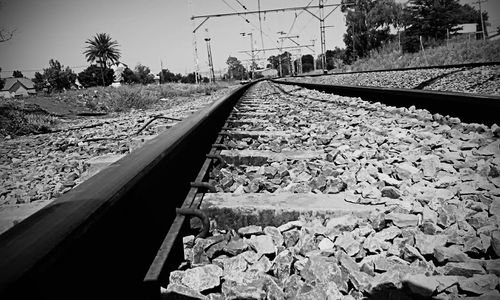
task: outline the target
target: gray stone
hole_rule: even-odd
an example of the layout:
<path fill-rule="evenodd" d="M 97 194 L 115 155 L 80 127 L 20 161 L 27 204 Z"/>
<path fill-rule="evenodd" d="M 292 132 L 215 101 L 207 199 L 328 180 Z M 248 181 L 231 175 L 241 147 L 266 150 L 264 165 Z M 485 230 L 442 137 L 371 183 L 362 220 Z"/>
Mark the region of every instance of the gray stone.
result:
<path fill-rule="evenodd" d="M 189 299 L 197 299 L 204 300 L 208 299 L 208 297 L 193 289 L 178 283 L 170 283 L 165 291 L 162 291 L 162 295 L 165 295 L 166 297 L 170 297 L 174 298 L 179 297 L 185 297 Z"/>
<path fill-rule="evenodd" d="M 367 250 L 371 253 L 378 253 L 382 251 L 384 249 L 388 249 L 390 245 L 391 244 L 381 239 L 374 236 L 369 236 L 364 240 L 363 244 L 363 248 Z"/>
<path fill-rule="evenodd" d="M 281 233 L 288 231 L 295 228 L 299 228 L 300 229 L 303 225 L 304 224 L 300 221 L 291 221 L 279 226 L 278 229 Z"/>
<path fill-rule="evenodd" d="M 379 239 L 383 241 L 387 241 L 391 240 L 400 235 L 401 235 L 402 231 L 398 227 L 394 226 L 392 226 L 387 228 L 386 228 L 374 234 L 374 238 Z"/>
<path fill-rule="evenodd" d="M 265 299 L 267 294 L 264 289 L 263 280 L 258 280 L 245 284 L 241 284 L 231 280 L 226 280 L 222 285 L 222 292 L 224 295 L 225 299 L 247 299 L 256 300 Z"/>
<path fill-rule="evenodd" d="M 484 266 L 488 273 L 490 274 L 494 274 L 499 277 L 500 277 L 500 259 L 496 259 L 492 260 L 488 260 L 484 261 Z"/>
<path fill-rule="evenodd" d="M 281 233 L 278 229 L 278 228 L 272 226 L 268 226 L 263 229 L 265 234 L 271 236 L 274 244 L 277 247 L 282 246 L 284 242 L 284 239 Z"/>
<path fill-rule="evenodd" d="M 269 259 L 264 255 L 260 257 L 260 258 L 258 261 L 249 266 L 247 270 L 254 270 L 262 273 L 266 273 L 270 270 L 271 266 L 271 263 Z"/>
<path fill-rule="evenodd" d="M 351 232 L 345 232 L 341 234 L 343 235 L 338 236 L 334 243 L 334 245 L 339 247 L 345 251 L 349 256 L 353 256 L 357 254 L 359 252 L 360 248 L 360 242 L 353 237 Z"/>
<path fill-rule="evenodd" d="M 351 214 L 346 214 L 348 215 L 339 216 L 341 217 L 330 218 L 326 224 L 327 231 L 328 230 L 330 230 L 335 229 L 339 231 L 351 231 L 355 229 L 359 223 L 360 223 L 361 219 Z"/>
<path fill-rule="evenodd" d="M 192 250 L 192 259 L 191 264 L 195 266 L 199 266 L 209 264 L 210 262 L 206 253 L 205 252 L 205 248 L 212 244 L 213 242 L 209 240 L 205 239 L 197 239 L 194 246 Z"/>
<path fill-rule="evenodd" d="M 499 283 L 499 278 L 491 273 L 487 275 L 475 275 L 469 278 L 464 279 L 459 281 L 459 286 L 462 290 L 476 294 L 483 294 L 495 290 Z"/>
<path fill-rule="evenodd" d="M 401 197 L 401 193 L 396 187 L 390 186 L 385 186 L 387 187 L 383 187 L 381 191 L 381 195 L 384 197 L 387 197 L 393 199 L 397 199 Z"/>
<path fill-rule="evenodd" d="M 436 260 L 441 263 L 449 261 L 450 262 L 464 262 L 469 260 L 468 256 L 462 251 L 460 246 L 454 245 L 453 245 L 449 247 L 441 247 L 439 246 L 434 248 L 434 252 L 433 253 Z"/>
<path fill-rule="evenodd" d="M 274 275 L 282 282 L 290 276 L 292 268 L 292 264 L 294 260 L 294 258 L 292 254 L 289 250 L 285 250 L 281 252 L 275 257 L 275 258 L 272 263 L 271 269 Z"/>
<path fill-rule="evenodd" d="M 238 229 L 238 233 L 242 236 L 248 236 L 262 234 L 262 228 L 261 226 L 251 225 L 249 226 L 243 227 Z"/>
<path fill-rule="evenodd" d="M 436 188 L 447 188 L 456 184 L 459 182 L 459 178 L 455 176 L 440 176 L 435 185 Z"/>
<path fill-rule="evenodd" d="M 408 244 L 406 244 L 402 247 L 401 252 L 402 254 L 404 259 L 407 261 L 411 262 L 417 259 L 420 260 L 425 261 L 425 259 L 418 250 L 414 247 Z"/>
<path fill-rule="evenodd" d="M 400 181 L 389 176 L 389 175 L 382 173 L 378 173 L 378 177 L 380 181 L 382 181 L 386 184 L 392 186 L 399 187 L 402 183 L 402 181 Z"/>
<path fill-rule="evenodd" d="M 404 180 L 406 180 L 410 179 L 415 175 L 419 173 L 419 169 L 418 169 L 410 164 L 411 163 L 402 163 L 398 165 L 397 164 L 395 171 L 399 179 Z"/>
<path fill-rule="evenodd" d="M 238 239 L 236 240 L 231 240 L 231 241 L 227 243 L 226 247 L 223 248 L 223 250 L 227 253 L 231 255 L 237 255 L 247 250 L 248 248 L 248 244 L 243 241 L 242 239 Z"/>
<path fill-rule="evenodd" d="M 282 288 L 275 282 L 271 276 L 267 275 L 265 277 L 264 288 L 265 292 L 266 290 L 266 299 L 280 300 L 284 300 L 285 298 L 285 294 Z"/>
<path fill-rule="evenodd" d="M 297 229 L 293 229 L 293 230 L 286 231 L 282 233 L 284 240 L 284 244 L 287 248 L 295 246 L 299 240 L 300 236 L 300 234 L 298 230 Z"/>
<path fill-rule="evenodd" d="M 497 197 L 496 196 L 490 205 L 489 210 L 490 215 L 499 216 L 500 216 L 500 198 Z"/>
<path fill-rule="evenodd" d="M 415 236 L 415 247 L 419 250 L 422 255 L 426 255 L 433 254 L 436 247 L 442 247 L 446 245 L 447 241 L 448 240 L 446 235 L 432 235 L 422 234 L 418 234 L 416 235 Z"/>
<path fill-rule="evenodd" d="M 221 268 L 215 265 L 210 264 L 204 266 L 186 270 L 183 277 L 181 281 L 184 285 L 196 291 L 200 292 L 216 287 L 220 285 L 220 278 L 223 272 Z"/>
<path fill-rule="evenodd" d="M 431 276 L 430 277 L 423 274 L 411 274 L 405 276 L 403 280 L 404 284 L 408 286 L 412 293 L 416 294 L 421 296 L 428 297 L 432 295 L 439 285 L 438 281 Z"/>
<path fill-rule="evenodd" d="M 437 223 L 438 218 L 438 214 L 433 210 L 426 206 L 424 206 L 423 209 L 423 222 L 429 221 L 429 222 L 433 223 Z"/>
<path fill-rule="evenodd" d="M 273 254 L 276 252 L 276 248 L 273 241 L 272 237 L 267 235 L 262 235 L 260 236 L 252 236 L 248 241 L 249 244 L 255 249 L 257 253 L 264 254 Z"/>
<path fill-rule="evenodd" d="M 500 257 L 500 232 L 498 229 L 497 231 L 493 231 L 491 234 L 491 246 L 497 257 Z"/>
<path fill-rule="evenodd" d="M 419 217 L 416 215 L 411 214 L 399 213 L 392 212 L 386 215 L 386 220 L 390 220 L 394 223 L 393 224 L 400 228 L 408 227 L 412 226 L 416 226 L 418 225 Z"/>
<path fill-rule="evenodd" d="M 444 275 L 455 275 L 467 277 L 471 277 L 476 274 L 484 274 L 485 272 L 481 265 L 478 263 L 470 261 L 466 262 L 450 262 L 448 263 L 443 267 Z"/>
<path fill-rule="evenodd" d="M 232 274 L 244 272 L 246 269 L 247 271 L 248 264 L 244 257 L 241 254 L 234 257 L 224 259 L 223 262 L 223 273 L 225 277 L 227 276 L 231 276 Z"/>
<path fill-rule="evenodd" d="M 464 252 L 465 252 L 478 255 L 479 254 L 485 254 L 490 245 L 491 238 L 487 236 L 482 235 L 481 237 L 473 236 L 466 236 L 464 239 Z"/>
<path fill-rule="evenodd" d="M 333 249 L 334 245 L 334 244 L 329 238 L 325 237 L 318 243 L 318 248 L 321 250 L 326 250 Z"/>
<path fill-rule="evenodd" d="M 334 282 L 341 291 L 347 291 L 347 278 L 345 274 L 341 274 L 343 273 L 337 264 L 337 260 L 331 257 L 313 256 L 308 259 L 304 267 L 300 273 L 303 279 L 307 282 L 325 283 Z"/>
<path fill-rule="evenodd" d="M 283 290 L 285 294 L 286 299 L 295 299 L 299 290 L 301 290 L 301 289 L 304 284 L 300 276 L 296 274 L 293 274 L 288 277 L 288 276 L 284 279 L 283 288 Z"/>
<path fill-rule="evenodd" d="M 437 171 L 438 166 L 440 162 L 439 159 L 436 155 L 428 155 L 424 157 L 422 157 L 421 165 L 420 165 L 422 169 L 424 177 L 429 177 L 431 178 L 435 176 Z"/>
<path fill-rule="evenodd" d="M 402 285 L 401 275 L 399 271 L 392 270 L 390 271 L 379 274 L 376 274 L 371 283 L 372 288 L 369 293 L 374 293 L 378 291 L 381 291 L 389 289 L 393 290 L 397 289 L 401 289 Z M 401 299 L 397 297 L 393 299 Z"/>

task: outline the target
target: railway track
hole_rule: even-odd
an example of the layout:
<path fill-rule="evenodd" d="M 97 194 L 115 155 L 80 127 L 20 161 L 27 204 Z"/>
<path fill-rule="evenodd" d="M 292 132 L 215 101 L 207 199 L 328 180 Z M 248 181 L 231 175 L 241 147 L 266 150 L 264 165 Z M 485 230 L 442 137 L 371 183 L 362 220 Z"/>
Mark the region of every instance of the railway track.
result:
<path fill-rule="evenodd" d="M 499 111 L 500 102 L 498 97 L 381 89 L 345 88 L 296 82 L 266 81 L 246 85 L 179 124 L 98 174 L 0 236 L 0 293 L 4 299 L 29 297 L 50 298 L 122 297 L 157 298 L 167 285 L 169 276 L 184 258 L 183 239 L 189 232 L 189 216 L 200 216 L 206 226 L 206 216 L 196 209 L 207 199 L 231 193 L 241 195 L 261 192 L 308 193 L 340 195 L 354 205 L 379 205 L 394 204 L 394 182 L 404 181 L 407 173 L 415 183 L 420 178 L 407 168 L 398 175 L 387 170 L 388 166 L 376 165 L 383 174 L 377 179 L 369 167 L 362 174 L 366 179 L 358 180 L 359 170 L 352 170 L 350 163 L 368 159 L 398 161 L 376 156 L 378 148 L 391 152 L 390 145 L 411 144 L 406 138 L 413 138 L 414 143 L 422 143 L 424 153 L 402 153 L 417 161 L 420 154 L 428 155 L 453 142 L 462 143 L 463 149 L 458 146 L 457 151 L 476 151 L 488 162 L 498 154 L 486 146 L 498 139 L 498 129 L 488 126 L 499 121 L 494 112 Z M 319 92 L 309 91 L 304 88 L 320 90 L 409 108 L 392 108 L 341 96 L 329 96 Z M 435 156 L 429 155 L 424 177 L 431 181 L 436 175 Z M 475 188 L 481 192 L 499 188 L 495 182 Z M 421 210 L 397 211 L 416 217 Z M 261 182 L 251 173 L 258 173 L 271 180 Z M 267 161 L 272 153 L 282 153 L 281 158 Z M 266 220 L 276 226 L 288 219 Z M 370 178 L 383 183 L 375 187 L 361 182 L 373 183 Z M 323 171 L 337 178 L 318 178 Z M 221 228 L 228 227 L 223 218 L 216 221 Z M 470 122 L 487 124 L 463 124 L 455 115 Z M 453 134 L 465 134 L 464 139 L 453 140 Z M 360 133 L 368 134 L 365 141 L 359 139 Z M 346 139 L 355 144 L 345 147 Z M 448 137 L 449 143 L 443 143 L 442 137 Z M 380 201 L 381 195 L 392 200 Z M 395 224 L 399 220 L 387 218 Z M 428 108 L 432 114 L 419 108 Z M 457 180 L 455 184 L 468 184 Z M 330 170 L 322 170 L 326 164 Z"/>

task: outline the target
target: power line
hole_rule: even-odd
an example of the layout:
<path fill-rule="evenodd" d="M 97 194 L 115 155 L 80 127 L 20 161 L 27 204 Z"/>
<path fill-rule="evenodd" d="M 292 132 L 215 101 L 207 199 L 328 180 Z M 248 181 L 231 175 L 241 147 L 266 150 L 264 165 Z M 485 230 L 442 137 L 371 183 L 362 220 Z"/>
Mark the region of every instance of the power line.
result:
<path fill-rule="evenodd" d="M 242 4 L 239 0 L 235 0 L 239 5 L 240 3 L 240 5 L 243 9 L 248 10 L 245 5 Z"/>
<path fill-rule="evenodd" d="M 21 70 L 17 69 L 13 70 L 3 70 L 2 68 L 1 72 L 12 72 L 16 71 L 25 72 L 33 72 L 42 71 L 45 69 L 31 69 Z M 69 67 L 71 69 L 75 69 L 84 68 L 88 67 L 88 65 L 85 65 L 81 66 L 66 66 Z"/>

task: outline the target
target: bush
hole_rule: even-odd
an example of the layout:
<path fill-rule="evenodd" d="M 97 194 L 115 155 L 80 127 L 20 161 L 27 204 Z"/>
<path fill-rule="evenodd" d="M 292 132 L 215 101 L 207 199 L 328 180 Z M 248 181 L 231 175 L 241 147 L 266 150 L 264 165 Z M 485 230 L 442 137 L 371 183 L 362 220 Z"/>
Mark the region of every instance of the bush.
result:
<path fill-rule="evenodd" d="M 102 81 L 101 68 L 96 65 L 91 65 L 83 71 L 78 74 L 78 79 L 81 84 L 85 87 L 89 87 L 102 86 Z M 114 72 L 112 69 L 106 68 L 104 73 L 104 77 L 105 85 L 108 86 L 112 84 L 114 79 Z"/>
<path fill-rule="evenodd" d="M 420 48 L 420 42 L 419 37 L 414 35 L 408 34 L 402 34 L 401 37 L 401 43 L 403 52 L 408 53 L 414 53 L 419 52 Z"/>

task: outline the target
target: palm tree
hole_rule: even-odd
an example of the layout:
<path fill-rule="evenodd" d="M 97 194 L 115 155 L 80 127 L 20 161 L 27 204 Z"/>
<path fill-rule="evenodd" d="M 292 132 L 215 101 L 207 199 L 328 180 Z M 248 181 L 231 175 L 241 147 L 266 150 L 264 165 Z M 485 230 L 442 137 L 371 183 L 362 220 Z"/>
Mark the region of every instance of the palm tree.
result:
<path fill-rule="evenodd" d="M 105 85 L 104 72 L 108 61 L 112 63 L 117 62 L 120 57 L 120 51 L 118 48 L 118 44 L 117 40 L 113 41 L 110 35 L 106 33 L 100 33 L 95 35 L 92 39 L 88 39 L 85 43 L 88 44 L 85 51 L 83 52 L 88 62 L 92 62 L 96 61 L 100 64 L 101 70 L 101 74 L 103 86 Z"/>

